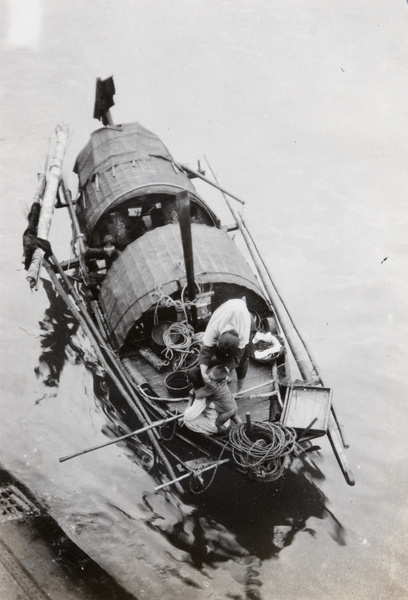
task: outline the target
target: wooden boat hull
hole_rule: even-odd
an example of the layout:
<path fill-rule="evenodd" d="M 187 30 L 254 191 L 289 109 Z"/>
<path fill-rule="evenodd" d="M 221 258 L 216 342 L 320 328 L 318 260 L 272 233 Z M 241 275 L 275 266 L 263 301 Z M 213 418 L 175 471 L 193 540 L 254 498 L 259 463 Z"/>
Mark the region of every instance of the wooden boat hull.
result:
<path fill-rule="evenodd" d="M 187 482 L 200 479 L 205 471 L 212 480 L 219 468 L 227 468 L 254 481 L 268 483 L 279 479 L 293 460 L 310 447 L 310 439 L 327 434 L 347 482 L 353 486 L 354 479 L 343 451 L 347 445 L 333 405 L 331 389 L 325 386 L 319 369 L 288 311 L 244 221 L 231 205 L 230 199 L 244 203 L 202 174 L 177 163 L 159 138 L 138 123 L 113 126 L 108 110 L 102 117 L 105 127 L 96 131 L 78 157 L 74 169 L 79 179 L 79 194 L 74 202 L 63 181 L 56 187 L 60 172 L 50 172 L 41 179 L 51 183 L 37 187 L 35 203 L 59 193 L 59 205 L 69 208 L 78 260 L 63 264 L 37 240 L 36 275 L 30 274 L 30 286 L 36 278 L 42 259 L 55 287 L 90 338 L 99 359 L 127 407 L 121 429 L 130 429 L 119 441 L 136 436 L 152 448 L 155 456 L 153 472 L 161 481 L 157 489 L 173 485 L 180 491 Z M 203 332 L 215 310 L 227 301 L 235 298 L 244 299 L 252 318 L 250 342 L 247 347 L 249 366 L 243 390 L 238 390 L 235 375 L 229 385 L 236 399 L 241 423 L 230 427 L 229 434 L 220 436 L 194 430 L 182 417 L 189 398 L 188 387 L 175 397 L 167 381 L 171 373 L 186 372 L 197 360 Z M 251 268 L 226 229 L 190 182 L 195 176 L 220 189 L 233 216 L 253 263 Z M 48 236 L 43 221 L 49 219 L 49 199 L 46 211 L 41 209 L 38 226 L 44 239 Z M 67 270 L 82 284 L 83 293 L 73 286 Z M 108 239 L 114 241 L 113 254 L 104 243 Z M 30 228 L 30 239 L 34 239 L 35 225 Z"/>

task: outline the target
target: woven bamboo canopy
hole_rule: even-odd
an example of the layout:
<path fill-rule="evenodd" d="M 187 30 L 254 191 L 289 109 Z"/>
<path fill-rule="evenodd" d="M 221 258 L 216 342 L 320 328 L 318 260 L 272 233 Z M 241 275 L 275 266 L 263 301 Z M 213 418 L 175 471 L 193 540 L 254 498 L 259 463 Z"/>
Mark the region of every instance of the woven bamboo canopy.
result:
<path fill-rule="evenodd" d="M 174 195 L 181 191 L 189 192 L 191 200 L 204 207 L 215 223 L 217 219 L 197 193 L 192 183 L 185 173 L 175 165 L 169 152 L 159 137 L 149 131 L 138 122 L 114 126 L 107 126 L 92 133 L 89 141 L 77 158 L 74 169 L 78 175 L 82 201 L 81 206 L 86 233 L 89 238 L 101 217 L 109 210 L 129 200 L 163 194 Z"/>
<path fill-rule="evenodd" d="M 112 264 L 100 289 L 100 302 L 110 331 L 115 339 L 117 346 L 121 346 L 131 328 L 144 312 L 156 304 L 161 292 L 167 295 L 173 294 L 186 284 L 186 278 L 179 224 L 170 224 L 148 232 L 141 238 L 130 244 Z M 192 224 L 192 235 L 195 254 L 195 280 L 201 284 L 216 283 L 236 285 L 252 292 L 264 300 L 264 295 L 252 271 L 233 241 L 225 231 L 204 225 Z"/>

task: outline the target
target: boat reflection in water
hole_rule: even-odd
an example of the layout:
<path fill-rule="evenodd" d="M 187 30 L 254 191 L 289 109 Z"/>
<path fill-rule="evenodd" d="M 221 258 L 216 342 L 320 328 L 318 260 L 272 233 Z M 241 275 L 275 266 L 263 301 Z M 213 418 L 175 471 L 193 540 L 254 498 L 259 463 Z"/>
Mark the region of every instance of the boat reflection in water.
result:
<path fill-rule="evenodd" d="M 317 466 L 299 460 L 298 470 L 290 469 L 278 483 L 266 485 L 257 483 L 235 485 L 232 494 L 229 478 L 216 478 L 210 489 L 188 498 L 191 503 L 188 513 L 184 504 L 178 502 L 177 497 L 173 495 L 163 496 L 147 493 L 143 498 L 154 514 L 148 525 L 161 531 L 174 545 L 191 553 L 191 558 L 197 565 L 210 564 L 220 560 L 253 557 L 263 560 L 271 558 L 293 542 L 297 533 L 303 531 L 313 535 L 314 531 L 306 526 L 309 518 L 328 519 L 331 537 L 340 545 L 345 545 L 345 531 L 342 525 L 326 507 L 326 499 L 312 478 L 324 478 Z M 171 525 L 162 517 L 169 512 L 169 501 L 174 511 L 174 521 Z M 235 501 L 224 501 L 229 497 L 240 499 Z M 164 502 L 166 506 L 162 514 L 160 509 Z"/>
<path fill-rule="evenodd" d="M 158 493 L 146 492 L 142 495 L 143 509 L 138 517 L 146 526 L 159 533 L 182 553 L 183 560 L 195 568 L 213 567 L 229 561 L 239 566 L 248 597 L 260 598 L 261 575 L 260 570 L 263 562 L 275 557 L 295 540 L 296 534 L 302 532 L 314 535 L 315 531 L 306 524 L 310 518 L 325 519 L 328 532 L 337 544 L 345 545 L 345 529 L 326 506 L 326 498 L 317 485 L 324 477 L 316 462 L 318 454 L 312 459 L 307 453 L 298 457 L 282 479 L 268 484 L 237 479 L 229 470 L 223 469 L 222 476 L 213 477 L 213 472 L 203 474 L 201 483 L 193 479 L 183 498 L 175 494 L 171 488 Z M 112 440 L 128 429 L 123 420 L 130 418 L 125 406 L 121 415 L 120 396 L 110 384 L 105 373 L 100 368 L 87 339 L 77 327 L 63 303 L 47 281 L 43 281 L 50 303 L 40 324 L 42 350 L 36 372 L 42 382 L 46 395 L 51 390 L 52 395 L 57 396 L 60 377 L 67 362 L 77 364 L 82 361 L 92 375 L 95 411 L 103 414 L 102 432 Z M 129 460 L 129 471 L 137 466 L 150 470 L 154 463 L 148 448 L 135 439 L 122 442 Z"/>

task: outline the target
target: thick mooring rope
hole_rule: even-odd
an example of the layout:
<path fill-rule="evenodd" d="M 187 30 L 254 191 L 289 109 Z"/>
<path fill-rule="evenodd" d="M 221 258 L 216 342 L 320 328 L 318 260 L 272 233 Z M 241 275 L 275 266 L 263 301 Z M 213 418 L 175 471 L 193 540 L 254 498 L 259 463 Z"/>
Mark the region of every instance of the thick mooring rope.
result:
<path fill-rule="evenodd" d="M 248 432 L 248 426 L 243 423 L 233 427 L 230 431 L 229 438 L 233 451 L 234 460 L 247 471 L 248 476 L 252 479 L 262 481 L 275 481 L 282 476 L 288 464 L 288 456 L 294 450 L 296 442 L 296 435 L 294 430 L 277 423 L 265 422 L 251 423 L 251 433 Z"/>

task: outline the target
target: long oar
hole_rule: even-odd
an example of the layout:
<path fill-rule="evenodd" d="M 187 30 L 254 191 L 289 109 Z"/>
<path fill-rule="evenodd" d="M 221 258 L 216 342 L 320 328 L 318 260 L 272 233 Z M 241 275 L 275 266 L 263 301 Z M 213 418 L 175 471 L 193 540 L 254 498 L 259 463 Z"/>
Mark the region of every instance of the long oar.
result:
<path fill-rule="evenodd" d="M 273 384 L 274 382 L 273 378 L 272 380 L 269 380 L 257 385 L 246 389 L 236 393 L 233 395 L 236 397 L 246 394 L 249 392 L 253 391 L 262 387 L 265 387 L 266 385 Z"/>
<path fill-rule="evenodd" d="M 269 279 L 274 287 L 277 294 L 295 331 L 299 338 L 310 361 L 311 362 L 320 382 L 323 387 L 325 386 L 319 365 L 316 361 L 308 344 L 293 320 L 293 319 L 280 293 L 272 279 L 270 272 L 262 257 L 244 220 L 241 219 L 243 225 L 251 239 L 253 244 L 262 263 Z M 331 405 L 331 413 L 338 428 L 341 440 L 345 449 L 349 448 L 349 444 L 346 437 L 344 427 L 340 422 L 337 416 L 333 402 Z"/>
<path fill-rule="evenodd" d="M 76 292 L 55 256 L 54 254 L 49 258 L 55 266 L 69 293 L 65 294 L 60 281 L 50 265 L 46 266 L 51 278 L 57 282 L 63 293 L 62 297 L 66 297 L 68 300 L 67 306 L 71 309 L 71 305 L 75 302 L 72 313 L 76 318 L 78 314 L 86 327 L 85 331 L 90 332 L 90 339 L 94 340 L 97 351 L 97 356 L 101 358 L 102 364 L 109 374 L 119 391 L 127 401 L 134 409 L 139 420 L 143 423 L 151 421 L 144 409 L 143 404 L 134 394 L 133 390 L 129 389 L 125 389 L 127 382 L 119 368 L 120 362 L 115 360 L 108 350 L 105 357 L 101 349 L 106 348 L 102 337 L 89 315 L 86 309 L 84 301 Z M 173 469 L 158 441 L 155 430 L 149 430 L 149 438 L 157 454 L 161 459 L 170 477 L 175 478 Z M 182 487 L 176 483 L 177 491 L 182 492 Z"/>
<path fill-rule="evenodd" d="M 78 452 L 64 457 L 59 458 L 59 462 L 63 462 L 84 454 L 100 449 L 119 442 L 128 438 L 135 436 L 151 429 L 173 421 L 181 418 L 184 414 L 178 414 L 168 418 L 153 422 L 151 424 L 129 433 L 104 443 L 84 450 Z"/>

